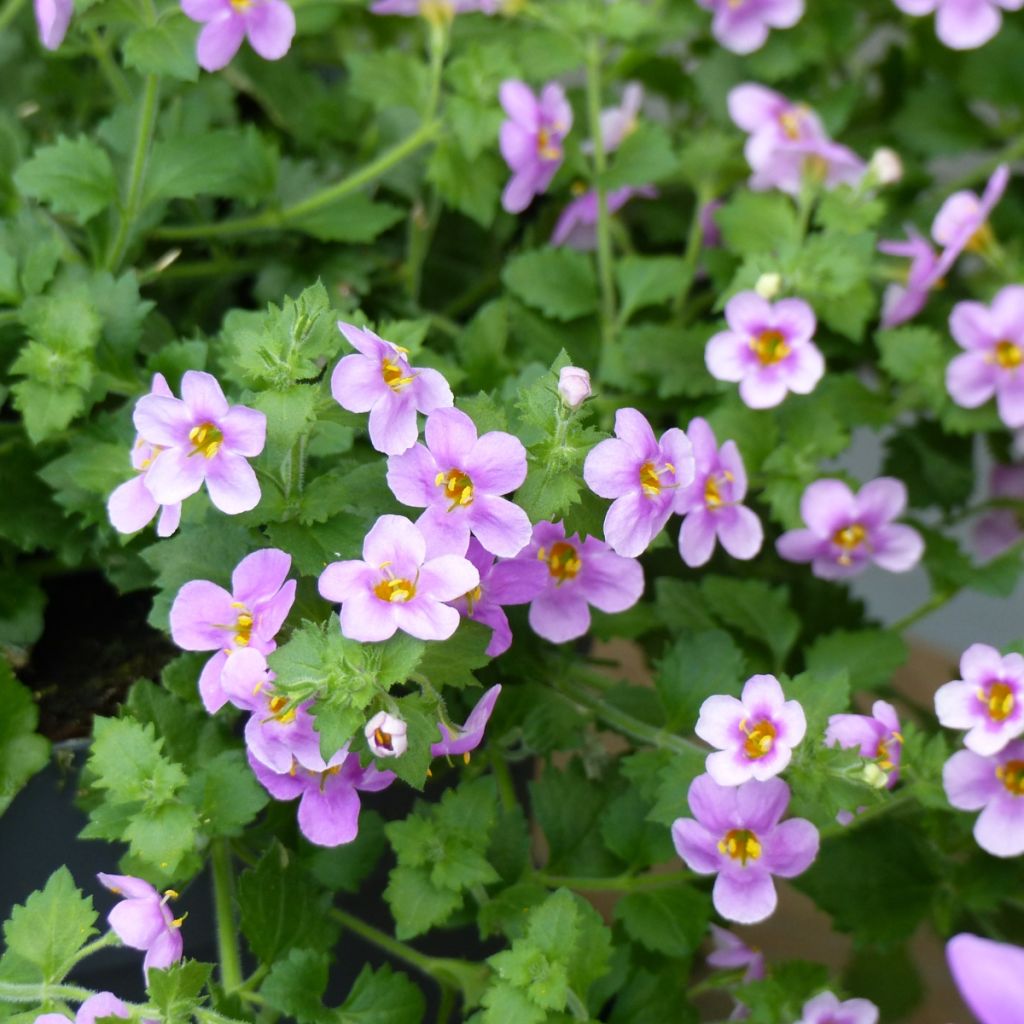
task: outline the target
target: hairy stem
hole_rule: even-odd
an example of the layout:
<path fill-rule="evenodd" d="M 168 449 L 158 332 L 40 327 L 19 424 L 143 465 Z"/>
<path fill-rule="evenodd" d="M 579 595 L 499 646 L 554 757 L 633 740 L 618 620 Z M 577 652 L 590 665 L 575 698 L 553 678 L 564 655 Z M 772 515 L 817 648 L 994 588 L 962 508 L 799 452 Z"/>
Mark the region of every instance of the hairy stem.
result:
<path fill-rule="evenodd" d="M 221 982 L 225 990 L 230 993 L 243 985 L 237 929 L 233 912 L 233 878 L 229 843 L 223 839 L 215 839 L 211 849 L 211 861 Z"/>
<path fill-rule="evenodd" d="M 13 983 L 0 981 L 0 1002 L 39 1004 L 52 1000 L 61 1000 L 81 1002 L 96 994 L 92 991 L 75 985 L 62 985 Z"/>

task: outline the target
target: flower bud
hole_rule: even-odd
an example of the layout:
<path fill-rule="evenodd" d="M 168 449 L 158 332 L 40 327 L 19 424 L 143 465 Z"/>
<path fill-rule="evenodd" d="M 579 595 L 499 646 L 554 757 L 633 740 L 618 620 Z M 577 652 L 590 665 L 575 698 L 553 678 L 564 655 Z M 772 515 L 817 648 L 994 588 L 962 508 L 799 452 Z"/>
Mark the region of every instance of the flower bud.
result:
<path fill-rule="evenodd" d="M 384 758 L 401 756 L 407 749 L 407 725 L 405 721 L 381 710 L 367 722 L 364 731 L 370 750 L 375 756 Z"/>
<path fill-rule="evenodd" d="M 772 300 L 777 296 L 781 288 L 782 279 L 780 274 L 774 272 L 762 274 L 756 282 L 754 289 L 759 296 L 766 300 Z"/>
<path fill-rule="evenodd" d="M 873 788 L 880 789 L 886 788 L 888 784 L 888 774 L 874 762 L 869 762 L 864 765 L 862 772 L 863 781 Z"/>
<path fill-rule="evenodd" d="M 559 375 L 558 390 L 563 402 L 571 409 L 576 409 L 592 394 L 590 376 L 586 370 L 571 366 L 562 367 Z"/>
<path fill-rule="evenodd" d="M 884 147 L 876 150 L 870 160 L 868 170 L 869 175 L 874 182 L 880 185 L 889 185 L 899 182 L 903 175 L 903 167 L 900 155 L 890 148 Z"/>

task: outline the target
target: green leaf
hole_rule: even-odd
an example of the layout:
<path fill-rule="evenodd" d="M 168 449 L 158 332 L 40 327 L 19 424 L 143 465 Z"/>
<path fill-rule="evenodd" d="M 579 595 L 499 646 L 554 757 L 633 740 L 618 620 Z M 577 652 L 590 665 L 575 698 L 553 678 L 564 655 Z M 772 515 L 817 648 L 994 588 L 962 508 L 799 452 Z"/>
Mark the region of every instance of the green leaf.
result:
<path fill-rule="evenodd" d="M 717 576 L 707 576 L 701 586 L 703 595 L 713 613 L 722 621 L 763 644 L 774 655 L 776 666 L 781 667 L 797 638 L 800 628 L 800 620 L 790 608 L 788 591 L 783 587 L 774 587 L 757 580 L 743 580 Z"/>
<path fill-rule="evenodd" d="M 778 254 L 788 245 L 795 245 L 800 237 L 796 213 L 791 200 L 778 192 L 755 192 L 741 189 L 715 213 L 715 220 L 722 232 L 724 243 L 730 249 L 741 254 Z"/>
<path fill-rule="evenodd" d="M 728 634 L 720 630 L 694 632 L 688 631 L 679 636 L 657 667 L 656 686 L 659 698 L 666 714 L 666 728 L 673 732 L 693 730 L 703 700 L 714 694 L 731 694 L 737 696 L 746 673 L 744 656 Z"/>
<path fill-rule="evenodd" d="M 623 897 L 615 906 L 615 919 L 621 921 L 631 939 L 654 952 L 677 958 L 690 956 L 700 948 L 704 938 L 711 910 L 707 895 L 688 886 L 654 892 L 632 892 Z"/>
<path fill-rule="evenodd" d="M 617 263 L 615 269 L 621 296 L 620 320 L 626 324 L 635 312 L 646 307 L 666 304 L 682 291 L 686 267 L 682 258 L 662 256 L 658 257 L 627 256 Z"/>
<path fill-rule="evenodd" d="M 545 248 L 518 254 L 507 262 L 501 278 L 513 293 L 529 305 L 539 309 L 551 318 L 567 321 L 593 312 L 597 309 L 598 293 L 591 261 L 586 254 L 567 248 Z"/>
<path fill-rule="evenodd" d="M 251 128 L 247 130 L 225 130 L 195 134 L 178 135 L 155 142 L 146 181 L 145 202 L 152 202 L 171 199 L 188 199 L 203 195 L 258 199 L 267 191 L 260 184 L 266 181 L 268 156 L 258 134 Z"/>
<path fill-rule="evenodd" d="M 429 72 L 426 64 L 408 52 L 390 48 L 379 51 L 350 49 L 345 55 L 345 62 L 351 74 L 349 88 L 351 95 L 365 101 L 380 111 L 396 107 L 406 107 L 419 112 L 429 91 Z"/>
<path fill-rule="evenodd" d="M 322 1000 L 328 981 L 329 958 L 327 954 L 306 949 L 291 949 L 286 958 L 278 958 L 260 988 L 260 994 L 274 1010 L 302 1024 L 324 1024 L 335 1019 L 333 1013 L 324 1007 Z"/>
<path fill-rule="evenodd" d="M 344 1003 L 335 1012 L 333 1019 L 339 1024 L 419 1024 L 425 1019 L 426 1005 L 422 991 L 405 974 L 394 971 L 387 965 L 375 970 L 367 964 L 362 969 Z"/>
<path fill-rule="evenodd" d="M 229 837 L 241 834 L 244 826 L 251 822 L 268 802 L 268 794 L 256 780 L 241 750 L 233 749 L 224 751 L 213 758 L 204 762 L 202 768 L 190 778 L 186 792 L 187 799 L 196 809 L 209 835 Z"/>
<path fill-rule="evenodd" d="M 191 960 L 185 960 L 164 970 L 152 969 L 147 974 L 149 999 L 159 1009 L 161 1024 L 189 1024 L 193 1018 L 193 1011 L 206 1000 L 201 994 L 212 974 L 212 965 Z"/>
<path fill-rule="evenodd" d="M 875 340 L 879 350 L 881 367 L 895 380 L 907 385 L 913 396 L 926 408 L 940 409 L 947 404 L 944 376 L 947 359 L 942 341 L 937 332 L 930 328 L 907 326 L 877 332 Z"/>
<path fill-rule="evenodd" d="M 183 858 L 195 849 L 198 817 L 195 809 L 185 804 L 165 803 L 158 806 L 148 806 L 132 812 L 121 837 L 130 844 L 131 853 L 170 876 L 174 874 Z"/>
<path fill-rule="evenodd" d="M 673 151 L 668 133 L 663 126 L 652 121 L 639 124 L 637 129 L 627 136 L 615 153 L 605 179 L 605 188 L 612 190 L 627 186 L 641 186 L 655 184 L 676 173 L 679 163 L 678 157 Z"/>
<path fill-rule="evenodd" d="M 115 802 L 141 802 L 156 806 L 173 799 L 186 782 L 186 777 L 180 766 L 167 759 L 162 752 L 164 740 L 156 736 L 153 725 L 143 725 L 133 720 L 97 717 L 94 721 L 93 740 L 87 767 L 95 776 L 95 785 L 108 793 Z"/>
<path fill-rule="evenodd" d="M 384 202 L 376 202 L 363 193 L 358 193 L 339 200 L 305 216 L 291 219 L 290 224 L 295 228 L 323 241 L 354 243 L 371 242 L 406 216 L 403 208 Z"/>
<path fill-rule="evenodd" d="M 852 631 L 840 630 L 817 638 L 804 654 L 808 671 L 819 678 L 828 678 L 845 670 L 848 674 L 850 690 L 874 689 L 889 683 L 894 672 L 905 663 L 908 655 L 906 645 L 896 633 L 879 630 Z"/>
<path fill-rule="evenodd" d="M 453 637 L 445 641 L 428 643 L 424 654 L 418 664 L 418 671 L 437 685 L 463 688 L 477 683 L 473 672 L 489 663 L 491 659 L 485 652 L 491 638 L 491 631 L 487 626 L 464 618 Z"/>
<path fill-rule="evenodd" d="M 18 682 L 6 661 L 0 658 L 0 707 L 4 708 L 0 723 L 0 816 L 4 812 L 17 793 L 32 776 L 46 765 L 49 759 L 50 746 L 47 740 L 35 732 L 38 722 L 38 710 L 28 689 Z"/>
<path fill-rule="evenodd" d="M 80 136 L 74 140 L 61 136 L 55 144 L 37 149 L 30 160 L 20 166 L 14 177 L 15 184 L 22 194 L 48 204 L 57 212 L 73 214 L 82 221 L 86 221 L 114 203 L 117 198 L 117 185 L 112 164 L 105 150 L 86 137 Z"/>
<path fill-rule="evenodd" d="M 448 920 L 454 912 L 462 906 L 463 898 L 459 892 L 434 887 L 427 869 L 399 866 L 392 869 L 384 895 L 391 908 L 396 924 L 396 935 L 401 941 L 424 933 Z"/>
<path fill-rule="evenodd" d="M 163 75 L 183 81 L 193 82 L 197 80 L 199 71 L 195 53 L 196 25 L 184 15 L 173 13 L 164 18 L 156 25 L 140 27 L 131 32 L 124 41 L 123 56 L 125 65 L 144 75 Z M 151 163 L 151 175 L 159 170 L 159 165 L 154 159 Z"/>
<path fill-rule="evenodd" d="M 489 228 L 493 222 L 501 190 L 501 183 L 506 173 L 504 166 L 493 153 L 486 152 L 474 157 L 468 155 L 463 145 L 452 138 L 442 138 L 431 153 L 426 173 L 427 180 L 433 184 L 446 204 L 466 215 L 484 228 Z"/>
<path fill-rule="evenodd" d="M 783 687 L 786 698 L 799 701 L 804 711 L 807 721 L 807 733 L 810 737 L 823 734 L 829 718 L 833 714 L 845 712 L 848 708 L 850 687 L 846 670 L 841 668 L 836 674 L 826 677 L 807 672 L 801 674 L 790 680 L 783 680 Z"/>

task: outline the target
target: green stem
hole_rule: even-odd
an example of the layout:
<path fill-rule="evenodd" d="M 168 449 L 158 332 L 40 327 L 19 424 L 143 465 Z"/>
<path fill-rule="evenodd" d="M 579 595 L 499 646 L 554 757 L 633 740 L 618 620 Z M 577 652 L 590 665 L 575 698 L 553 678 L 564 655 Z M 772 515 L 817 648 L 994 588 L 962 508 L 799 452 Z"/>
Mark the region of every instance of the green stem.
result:
<path fill-rule="evenodd" d="M 447 986 L 442 986 L 441 990 L 437 1016 L 437 1024 L 448 1024 L 455 1008 L 456 992 L 451 988 Z"/>
<path fill-rule="evenodd" d="M 819 837 L 823 840 L 848 834 L 851 830 L 872 821 L 912 802 L 914 798 L 911 788 L 907 788 L 898 792 L 883 802 L 868 807 L 857 815 L 846 825 L 842 825 L 836 822 L 826 825 L 819 829 Z"/>
<path fill-rule="evenodd" d="M 893 632 L 902 633 L 909 627 L 930 614 L 947 603 L 960 592 L 960 587 L 948 590 L 940 590 L 930 596 L 928 600 L 912 612 L 899 619 L 889 627 Z"/>
<path fill-rule="evenodd" d="M 62 967 L 59 973 L 63 976 L 67 976 L 76 964 L 91 955 L 103 949 L 120 944 L 120 940 L 115 932 L 109 931 L 94 941 L 85 945 L 69 960 Z"/>
<path fill-rule="evenodd" d="M 591 1019 L 589 1012 L 581 999 L 573 989 L 569 988 L 567 991 L 566 1008 L 571 1014 L 574 1019 L 582 1021 L 590 1021 Z"/>
<path fill-rule="evenodd" d="M 229 993 L 243 986 L 243 981 L 237 932 L 233 911 L 233 879 L 230 850 L 227 840 L 221 838 L 213 841 L 211 849 L 211 860 L 221 982 L 224 989 Z"/>
<path fill-rule="evenodd" d="M 0 9 L 0 31 L 3 31 L 15 18 L 24 4 L 25 0 L 7 0 L 6 4 Z"/>
<path fill-rule="evenodd" d="M 82 1002 L 96 993 L 92 991 L 78 986 L 67 985 L 25 984 L 0 981 L 0 1002 L 42 1004 L 51 1000 L 61 1000 Z"/>
<path fill-rule="evenodd" d="M 335 907 L 330 912 L 341 924 L 367 941 L 429 976 L 434 977 L 437 964 L 442 961 L 422 953 L 405 943 L 396 939 L 359 918 L 355 917 L 342 909 Z"/>
<path fill-rule="evenodd" d="M 106 268 L 115 272 L 120 266 L 141 208 L 145 173 L 154 131 L 158 104 L 159 78 L 155 75 L 147 75 L 137 125 L 136 139 L 130 166 L 125 205 L 122 209 L 117 233 L 108 253 Z"/>
<path fill-rule="evenodd" d="M 95 30 L 90 30 L 88 34 L 90 48 L 99 68 L 119 102 L 123 104 L 130 104 L 133 97 L 131 89 L 123 73 L 111 55 L 109 46 L 105 37 Z"/>
<path fill-rule="evenodd" d="M 507 813 L 513 812 L 518 805 L 513 782 L 507 764 L 497 744 L 488 744 L 488 752 L 492 773 L 494 774 L 503 811 Z"/>
<path fill-rule="evenodd" d="M 384 152 L 377 158 L 335 184 L 327 187 L 281 210 L 266 210 L 253 216 L 220 222 L 164 228 L 154 232 L 154 237 L 170 240 L 205 239 L 212 237 L 224 237 L 251 232 L 283 228 L 292 222 L 306 218 L 362 187 L 386 172 L 436 137 L 441 126 L 437 120 L 422 125 L 407 138 Z"/>
<path fill-rule="evenodd" d="M 599 877 L 566 876 L 552 875 L 542 871 L 534 872 L 533 879 L 548 888 L 566 888 L 588 892 L 604 891 L 625 892 L 643 891 L 674 887 L 693 878 L 693 874 L 685 870 L 658 873 L 650 872 L 639 875 L 623 875 L 605 878 Z"/>
<path fill-rule="evenodd" d="M 682 315 L 696 274 L 696 267 L 703 241 L 702 211 L 711 198 L 711 194 L 706 185 L 702 185 L 695 194 L 695 205 L 689 229 L 686 246 L 683 256 L 684 266 L 682 286 L 675 299 L 674 308 L 676 315 Z"/>

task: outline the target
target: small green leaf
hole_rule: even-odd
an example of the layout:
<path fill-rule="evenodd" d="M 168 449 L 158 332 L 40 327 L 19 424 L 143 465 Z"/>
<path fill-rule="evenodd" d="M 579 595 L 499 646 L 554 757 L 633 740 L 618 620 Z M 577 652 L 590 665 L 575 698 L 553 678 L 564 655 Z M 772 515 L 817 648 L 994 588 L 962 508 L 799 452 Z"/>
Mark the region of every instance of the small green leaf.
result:
<path fill-rule="evenodd" d="M 38 722 L 38 710 L 29 690 L 18 682 L 6 661 L 0 658 L 0 706 L 4 709 L 0 721 L 0 816 L 5 811 L 16 794 L 32 776 L 46 765 L 49 759 L 50 746 L 47 740 L 35 732 Z M 0 641 L 4 635 L 0 628 Z"/>
<path fill-rule="evenodd" d="M 14 177 L 15 184 L 22 194 L 48 204 L 58 213 L 70 213 L 86 221 L 114 203 L 117 198 L 117 185 L 112 164 L 106 151 L 83 135 L 73 140 L 62 136 L 52 145 L 37 149 L 31 158 L 18 169 Z"/>
<path fill-rule="evenodd" d="M 201 994 L 208 982 L 212 971 L 211 965 L 191 960 L 185 960 L 164 970 L 152 969 L 147 974 L 149 998 L 159 1010 L 162 1024 L 189 1024 L 193 1018 L 193 1011 L 207 1000 Z"/>
<path fill-rule="evenodd" d="M 626 895 L 616 904 L 615 919 L 620 920 L 631 938 L 653 952 L 676 958 L 691 956 L 703 942 L 711 909 L 707 895 L 691 888 L 682 887 L 654 892 L 633 892 Z"/>
<path fill-rule="evenodd" d="M 199 71 L 195 53 L 196 25 L 182 14 L 173 13 L 163 18 L 157 25 L 139 27 L 131 32 L 124 41 L 123 56 L 125 65 L 144 75 L 163 75 L 183 81 L 193 82 L 197 80 Z M 151 161 L 156 171 L 158 162 Z"/>
<path fill-rule="evenodd" d="M 597 309 L 598 293 L 591 260 L 583 253 L 567 248 L 546 248 L 518 254 L 508 261 L 502 275 L 503 281 L 511 291 L 529 305 L 539 309 L 551 318 L 568 321 L 593 312 Z"/>

